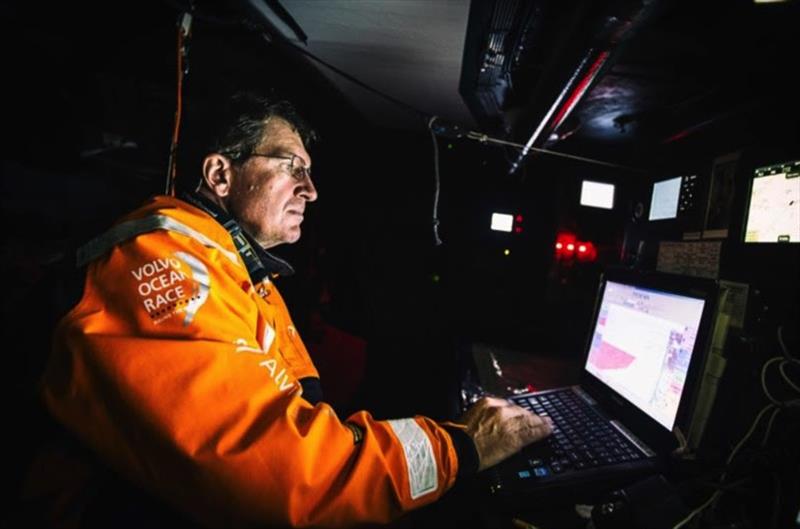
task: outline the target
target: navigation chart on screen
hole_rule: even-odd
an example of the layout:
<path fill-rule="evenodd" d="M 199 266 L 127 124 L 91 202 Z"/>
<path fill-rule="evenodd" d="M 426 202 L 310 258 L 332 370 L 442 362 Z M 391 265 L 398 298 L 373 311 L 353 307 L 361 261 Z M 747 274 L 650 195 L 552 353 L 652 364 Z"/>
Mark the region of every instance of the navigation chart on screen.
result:
<path fill-rule="evenodd" d="M 800 161 L 755 169 L 745 235 L 745 242 L 800 242 Z"/>
<path fill-rule="evenodd" d="M 616 283 L 609 281 L 606 286 L 594 332 L 586 367 L 588 371 L 668 429 L 673 427 L 690 362 L 704 305 L 704 300 Z"/>

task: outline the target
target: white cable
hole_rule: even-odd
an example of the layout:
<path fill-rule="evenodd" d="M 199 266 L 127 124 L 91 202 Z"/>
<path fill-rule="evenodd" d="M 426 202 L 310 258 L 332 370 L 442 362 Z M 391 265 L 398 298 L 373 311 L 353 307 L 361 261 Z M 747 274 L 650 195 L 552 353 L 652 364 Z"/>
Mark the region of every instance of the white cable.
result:
<path fill-rule="evenodd" d="M 783 361 L 779 366 L 779 370 L 785 382 L 796 391 L 800 393 L 800 386 L 793 383 L 785 371 L 785 366 L 793 362 L 787 361 Z"/>
<path fill-rule="evenodd" d="M 761 385 L 765 395 L 771 402 L 764 407 L 757 415 L 748 431 L 737 444 L 731 452 L 726 461 L 726 468 L 731 463 L 742 447 L 752 435 L 763 417 L 768 411 L 772 410 L 771 415 L 760 446 L 765 446 L 771 433 L 776 418 L 782 409 L 778 406 L 785 404 L 772 396 L 766 385 L 766 372 L 771 363 L 780 362 L 779 371 L 786 382 L 795 390 L 800 390 L 788 377 L 784 369 L 786 364 L 798 361 L 789 354 L 782 337 L 782 327 L 778 327 L 778 340 L 785 356 L 774 357 L 767 360 L 762 367 L 761 374 Z M 679 529 L 685 525 L 714 502 L 721 496 L 722 491 L 716 491 L 707 501 L 692 511 L 683 519 L 674 525 L 672 529 Z M 727 475 L 727 470 L 720 476 L 720 484 L 724 481 Z"/>
<path fill-rule="evenodd" d="M 676 456 L 683 456 L 687 455 L 688 449 L 688 443 L 686 437 L 678 426 L 673 427 L 673 432 L 679 444 L 680 445 L 673 450 L 672 454 Z"/>
<path fill-rule="evenodd" d="M 428 126 L 433 143 L 435 174 L 435 187 L 433 209 L 433 228 L 435 245 L 438 246 L 442 244 L 442 241 L 439 235 L 438 229 L 439 225 L 438 214 L 438 205 L 440 190 L 439 158 L 438 145 L 435 134 L 432 127 L 437 116 L 432 116 L 428 122 Z"/>
<path fill-rule="evenodd" d="M 774 421 L 777 416 L 780 412 L 782 408 L 775 408 L 771 416 L 766 430 L 761 443 L 762 447 L 766 446 Z"/>
<path fill-rule="evenodd" d="M 683 519 L 674 525 L 672 529 L 679 529 L 689 522 L 691 520 L 699 513 L 709 506 L 713 502 L 714 502 L 721 493 L 720 491 L 717 491 L 705 502 L 697 508 L 691 512 Z"/>
<path fill-rule="evenodd" d="M 739 442 L 733 450 L 726 461 L 726 466 L 730 465 L 733 459 L 744 444 L 751 436 L 764 414 L 771 409 L 776 408 L 775 404 L 768 404 L 762 409 L 756 417 L 751 427 Z M 727 474 L 727 470 L 721 475 L 720 481 L 724 480 Z"/>
<path fill-rule="evenodd" d="M 772 396 L 772 395 L 767 388 L 766 383 L 766 375 L 767 369 L 772 363 L 784 361 L 784 357 L 779 356 L 768 359 L 764 364 L 761 371 L 761 381 L 762 389 L 767 398 L 775 405 L 780 404 L 780 401 Z"/>
<path fill-rule="evenodd" d="M 726 461 L 726 466 L 728 466 L 741 448 L 754 432 L 764 414 L 771 409 L 780 410 L 773 404 L 768 404 L 759 412 L 748 431 L 734 448 Z M 686 517 L 674 525 L 672 529 L 678 529 L 682 527 L 698 514 L 718 499 L 721 495 L 721 491 L 716 491 L 709 499 L 700 506 L 694 510 Z M 720 476 L 720 482 L 724 481 L 727 474 L 727 470 Z M 774 419 L 775 415 L 771 417 Z"/>

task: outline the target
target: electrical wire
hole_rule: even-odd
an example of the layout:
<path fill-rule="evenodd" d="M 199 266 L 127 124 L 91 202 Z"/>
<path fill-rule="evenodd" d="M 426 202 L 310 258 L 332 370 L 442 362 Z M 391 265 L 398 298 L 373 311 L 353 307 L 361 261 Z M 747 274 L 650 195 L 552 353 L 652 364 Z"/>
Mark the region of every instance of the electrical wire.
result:
<path fill-rule="evenodd" d="M 786 366 L 793 362 L 787 361 L 783 361 L 779 366 L 779 371 L 782 377 L 787 384 L 794 390 L 800 394 L 800 387 L 793 382 L 791 380 L 785 370 Z"/>
<path fill-rule="evenodd" d="M 763 365 L 761 372 L 761 382 L 762 388 L 766 396 L 773 404 L 782 405 L 786 403 L 779 400 L 772 395 L 767 388 L 766 381 L 766 376 L 767 368 L 774 363 L 779 362 L 778 367 L 779 372 L 783 380 L 796 392 L 800 393 L 800 387 L 791 380 L 785 369 L 787 365 L 793 364 L 797 364 L 798 360 L 788 360 L 784 357 L 780 356 L 772 357 Z"/>
<path fill-rule="evenodd" d="M 797 360 L 794 356 L 790 354 L 787 346 L 783 338 L 783 326 L 779 325 L 776 332 L 778 342 L 785 360 L 780 363 L 779 367 L 779 371 L 784 381 L 796 392 L 800 393 L 800 387 L 791 380 L 785 369 L 787 365 L 794 364 L 800 364 L 800 360 Z"/>
<path fill-rule="evenodd" d="M 768 404 L 759 412 L 748 431 L 734 448 L 726 461 L 726 467 L 728 467 L 744 444 L 752 435 L 765 413 L 771 409 L 778 409 L 774 404 Z M 684 518 L 675 524 L 671 529 L 679 529 L 685 525 L 718 499 L 722 495 L 722 491 L 716 491 L 702 504 L 691 512 Z M 724 481 L 727 475 L 727 470 L 720 476 L 720 485 Z"/>
<path fill-rule="evenodd" d="M 177 162 L 177 154 L 182 116 L 182 105 L 183 83 L 186 72 L 187 43 L 191 28 L 192 15 L 187 12 L 183 12 L 177 26 L 177 51 L 176 84 L 176 105 L 172 138 L 170 147 L 166 186 L 165 187 L 165 193 L 171 196 L 175 196 L 177 174 L 176 170 Z"/>
<path fill-rule="evenodd" d="M 672 529 L 679 529 L 685 525 L 717 499 L 722 493 L 719 491 L 717 491 L 705 502 L 701 505 L 689 513 L 686 517 L 675 524 Z"/>
<path fill-rule="evenodd" d="M 778 407 L 774 409 L 768 423 L 767 428 L 762 439 L 761 445 L 763 448 L 766 444 L 770 435 L 775 419 L 782 409 Z"/>
<path fill-rule="evenodd" d="M 781 356 L 777 356 L 779 357 L 774 357 L 765 362 L 762 368 L 761 373 L 761 383 L 762 389 L 767 397 L 772 403 L 776 405 L 780 404 L 780 401 L 773 396 L 772 395 L 767 388 L 766 383 L 766 376 L 767 368 L 771 365 L 776 362 L 781 362 L 785 359 Z"/>
<path fill-rule="evenodd" d="M 749 429 L 733 449 L 727 459 L 725 465 L 726 469 L 719 478 L 720 484 L 724 482 L 728 474 L 728 468 L 736 456 L 755 431 L 765 414 L 771 412 L 770 417 L 760 444 L 763 448 L 768 441 L 777 417 L 786 403 L 775 398 L 770 392 L 766 383 L 766 374 L 768 367 L 776 362 L 780 362 L 779 369 L 787 382 L 795 389 L 798 389 L 788 378 L 783 370 L 784 366 L 794 360 L 787 360 L 782 355 L 767 360 L 761 368 L 761 384 L 764 394 L 770 401 L 757 415 Z M 675 524 L 672 529 L 680 529 L 708 507 L 714 503 L 721 497 L 722 491 L 716 491 L 712 496 L 697 508 L 690 512 L 686 517 Z M 785 345 L 781 343 L 785 353 Z"/>
<path fill-rule="evenodd" d="M 783 326 L 777 326 L 777 338 L 783 355 L 770 358 L 763 364 L 760 375 L 761 387 L 765 395 L 770 402 L 760 410 L 747 432 L 731 451 L 725 463 L 725 469 L 719 479 L 719 485 L 723 486 L 728 473 L 729 468 L 734 459 L 745 444 L 751 437 L 765 415 L 769 412 L 770 416 L 760 443 L 761 448 L 766 447 L 777 417 L 786 406 L 800 406 L 800 399 L 782 401 L 775 398 L 769 390 L 767 385 L 766 376 L 768 369 L 773 364 L 778 363 L 778 368 L 783 380 L 794 390 L 800 393 L 800 388 L 791 380 L 785 370 L 786 365 L 799 362 L 789 352 L 783 337 Z M 723 490 L 717 490 L 706 501 L 673 526 L 673 529 L 679 529 L 685 525 L 711 505 L 716 503 L 722 495 Z M 775 526 L 777 511 L 777 506 L 773 515 L 773 526 Z M 776 476 L 776 490 L 780 492 L 780 483 Z M 777 491 L 775 501 L 779 502 Z"/>
<path fill-rule="evenodd" d="M 595 159 L 551 150 L 542 148 L 530 147 L 529 150 L 541 153 L 585 162 L 597 165 L 601 165 L 619 169 L 622 169 L 634 172 L 647 173 L 647 170 L 636 168 Z M 525 146 L 521 144 L 491 137 L 481 133 L 471 131 L 466 134 L 467 138 L 475 140 L 481 143 L 489 143 L 514 147 L 522 150 Z"/>
<path fill-rule="evenodd" d="M 676 425 L 673 429 L 673 434 L 678 442 L 678 447 L 675 448 L 672 453 L 673 455 L 678 456 L 686 454 L 689 450 L 687 439 L 680 427 Z"/>
<path fill-rule="evenodd" d="M 440 246 L 442 243 L 438 230 L 439 226 L 438 211 L 438 206 L 440 191 L 439 155 L 437 139 L 432 127 L 434 122 L 437 117 L 433 116 L 428 122 L 428 126 L 433 144 L 434 158 L 435 189 L 434 194 L 433 211 L 433 215 L 432 219 L 433 225 L 434 241 L 436 246 Z"/>
<path fill-rule="evenodd" d="M 790 354 L 785 342 L 783 338 L 783 326 L 781 325 L 777 327 L 777 336 L 778 342 L 782 350 L 783 355 L 788 359 L 798 361 L 794 356 Z"/>
<path fill-rule="evenodd" d="M 743 446 L 752 435 L 765 413 L 773 409 L 776 409 L 776 405 L 772 404 L 768 404 L 759 412 L 748 431 L 734 448 L 726 461 L 726 467 L 728 467 Z M 727 475 L 727 470 L 725 470 L 721 476 L 720 481 L 723 481 Z"/>

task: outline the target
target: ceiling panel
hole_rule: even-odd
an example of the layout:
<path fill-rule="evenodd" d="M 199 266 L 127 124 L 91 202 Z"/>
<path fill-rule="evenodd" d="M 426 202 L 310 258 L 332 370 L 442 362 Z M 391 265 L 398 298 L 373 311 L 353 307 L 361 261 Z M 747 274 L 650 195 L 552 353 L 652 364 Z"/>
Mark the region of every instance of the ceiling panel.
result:
<path fill-rule="evenodd" d="M 429 115 L 437 115 L 465 126 L 473 126 L 474 122 L 458 91 L 469 6 L 469 0 L 432 1 L 428 0 L 387 0 L 381 1 L 325 0 L 284 0 L 282 4 L 309 38 L 304 46 L 289 27 L 268 10 L 263 11 L 273 24 L 280 28 L 284 36 L 322 60 L 355 77 L 364 83 Z M 417 118 L 316 62 L 321 72 L 332 81 L 361 112 L 380 125 L 395 127 L 419 126 Z"/>

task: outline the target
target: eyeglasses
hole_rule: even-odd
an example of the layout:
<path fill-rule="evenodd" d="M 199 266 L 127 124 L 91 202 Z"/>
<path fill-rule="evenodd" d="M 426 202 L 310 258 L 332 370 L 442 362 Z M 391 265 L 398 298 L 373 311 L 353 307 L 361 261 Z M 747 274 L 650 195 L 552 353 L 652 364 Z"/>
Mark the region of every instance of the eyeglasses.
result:
<path fill-rule="evenodd" d="M 300 157 L 291 153 L 287 155 L 271 155 L 256 153 L 252 153 L 248 156 L 255 157 L 262 157 L 267 158 L 287 160 L 289 161 L 288 168 L 289 173 L 296 181 L 304 181 L 307 177 L 310 181 L 311 175 L 311 169 L 303 164 L 304 163 Z"/>

